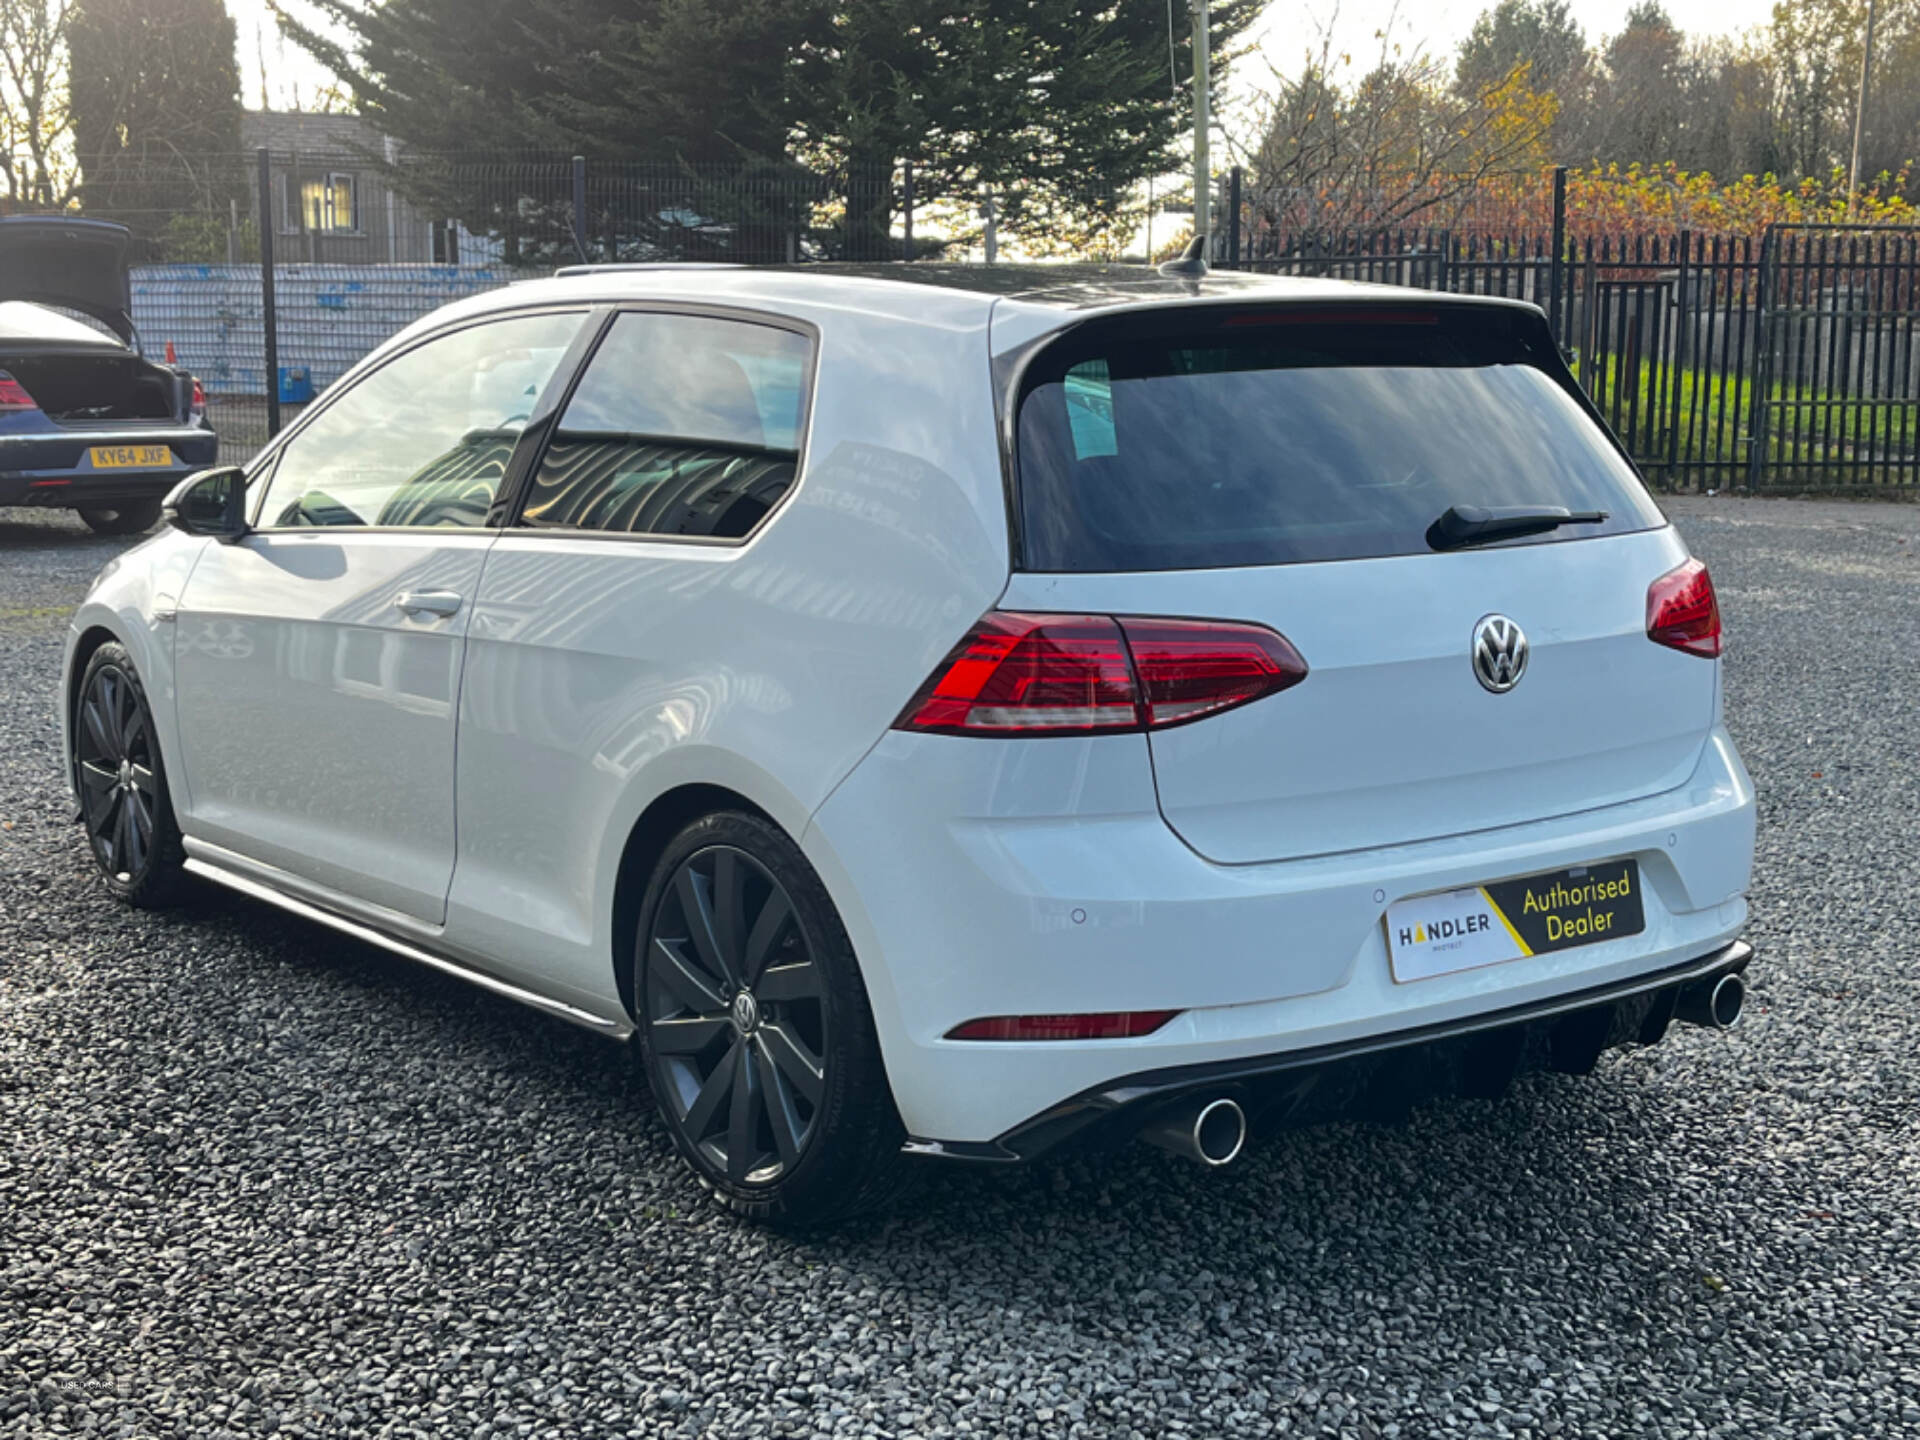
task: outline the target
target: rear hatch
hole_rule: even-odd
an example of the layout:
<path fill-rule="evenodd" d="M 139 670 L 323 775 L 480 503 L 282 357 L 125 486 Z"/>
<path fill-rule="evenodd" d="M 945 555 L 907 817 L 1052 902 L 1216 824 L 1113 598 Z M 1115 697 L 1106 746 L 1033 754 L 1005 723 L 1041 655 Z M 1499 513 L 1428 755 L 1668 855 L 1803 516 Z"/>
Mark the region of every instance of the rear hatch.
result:
<path fill-rule="evenodd" d="M 102 321 L 125 343 L 133 344 L 127 259 L 131 233 L 125 227 L 111 222 L 52 216 L 0 217 L 0 301 L 24 301 L 74 310 Z"/>
<path fill-rule="evenodd" d="M 1052 343 L 1026 371 L 1017 423 L 1020 562 L 1001 608 L 1024 611 L 1189 617 L 1267 625 L 1289 639 L 1308 665 L 1307 680 L 1252 704 L 1149 735 L 1155 779 L 1165 819 L 1198 853 L 1222 863 L 1247 863 L 1388 846 L 1558 816 L 1655 794 L 1685 783 L 1715 720 L 1717 666 L 1648 639 L 1648 586 L 1686 561 L 1686 550 L 1579 396 L 1536 312 L 1520 307 L 1397 302 L 1313 308 L 1153 310 L 1089 321 Z M 1491 616 L 1509 618 L 1527 638 L 1527 667 L 1510 689 L 1488 688 L 1473 663 L 1476 629 Z M 1586 518 L 1524 535 L 1470 537 L 1473 507 L 1560 508 Z"/>

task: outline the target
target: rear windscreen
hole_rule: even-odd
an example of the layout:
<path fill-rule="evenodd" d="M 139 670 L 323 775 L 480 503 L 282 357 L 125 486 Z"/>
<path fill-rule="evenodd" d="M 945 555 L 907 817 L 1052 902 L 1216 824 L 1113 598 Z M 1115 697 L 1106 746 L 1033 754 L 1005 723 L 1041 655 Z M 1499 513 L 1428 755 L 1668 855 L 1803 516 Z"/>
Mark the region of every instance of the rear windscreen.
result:
<path fill-rule="evenodd" d="M 1024 381 L 1018 416 L 1018 487 L 1025 569 L 1086 572 L 1209 568 L 1431 553 L 1426 533 L 1449 507 L 1553 506 L 1609 513 L 1604 521 L 1496 543 L 1532 544 L 1649 529 L 1665 522 L 1631 468 L 1573 396 L 1535 362 L 1545 328 L 1524 311 L 1245 311 L 1082 326 L 1038 356 Z"/>

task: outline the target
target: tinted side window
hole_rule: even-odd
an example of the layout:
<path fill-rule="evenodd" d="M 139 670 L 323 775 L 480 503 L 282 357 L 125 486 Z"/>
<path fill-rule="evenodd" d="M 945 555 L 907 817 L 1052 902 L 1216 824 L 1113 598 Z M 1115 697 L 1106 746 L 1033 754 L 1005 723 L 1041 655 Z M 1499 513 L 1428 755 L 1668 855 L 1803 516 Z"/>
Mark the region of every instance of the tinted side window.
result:
<path fill-rule="evenodd" d="M 426 342 L 356 382 L 283 449 L 275 465 L 260 520 L 262 527 L 347 526 L 481 526 L 522 429 L 582 323 L 583 312 L 514 317 L 471 326 Z"/>
<path fill-rule="evenodd" d="M 686 315 L 629 313 L 618 317 L 568 404 L 535 479 L 521 522 L 533 527 L 738 539 L 750 533 L 790 488 L 796 476 L 810 342 L 798 333 L 755 323 Z"/>

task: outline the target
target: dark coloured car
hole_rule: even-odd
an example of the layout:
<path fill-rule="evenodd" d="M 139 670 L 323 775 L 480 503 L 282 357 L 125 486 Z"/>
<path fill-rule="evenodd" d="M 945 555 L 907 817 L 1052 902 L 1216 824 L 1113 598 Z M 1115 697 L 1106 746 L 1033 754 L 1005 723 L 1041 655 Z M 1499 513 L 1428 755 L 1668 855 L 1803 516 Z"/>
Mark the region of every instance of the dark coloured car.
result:
<path fill-rule="evenodd" d="M 131 237 L 126 227 L 101 221 L 35 216 L 0 219 L 0 504 L 72 508 L 98 533 L 139 534 L 158 521 L 162 499 L 184 476 L 217 462 L 218 441 L 207 420 L 201 383 L 177 367 L 155 363 L 142 356 L 133 324 L 126 259 Z"/>

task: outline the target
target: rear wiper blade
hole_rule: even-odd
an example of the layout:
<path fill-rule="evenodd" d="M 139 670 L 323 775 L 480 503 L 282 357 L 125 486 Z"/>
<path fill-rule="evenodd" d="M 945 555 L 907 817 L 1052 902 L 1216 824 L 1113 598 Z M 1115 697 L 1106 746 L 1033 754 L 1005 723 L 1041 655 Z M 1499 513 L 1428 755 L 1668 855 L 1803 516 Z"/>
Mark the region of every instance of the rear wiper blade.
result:
<path fill-rule="evenodd" d="M 1574 511 L 1554 506 L 1484 507 L 1454 504 L 1428 528 L 1426 541 L 1434 551 L 1447 551 L 1500 540 L 1548 532 L 1565 525 L 1597 524 L 1609 519 L 1609 511 Z"/>

